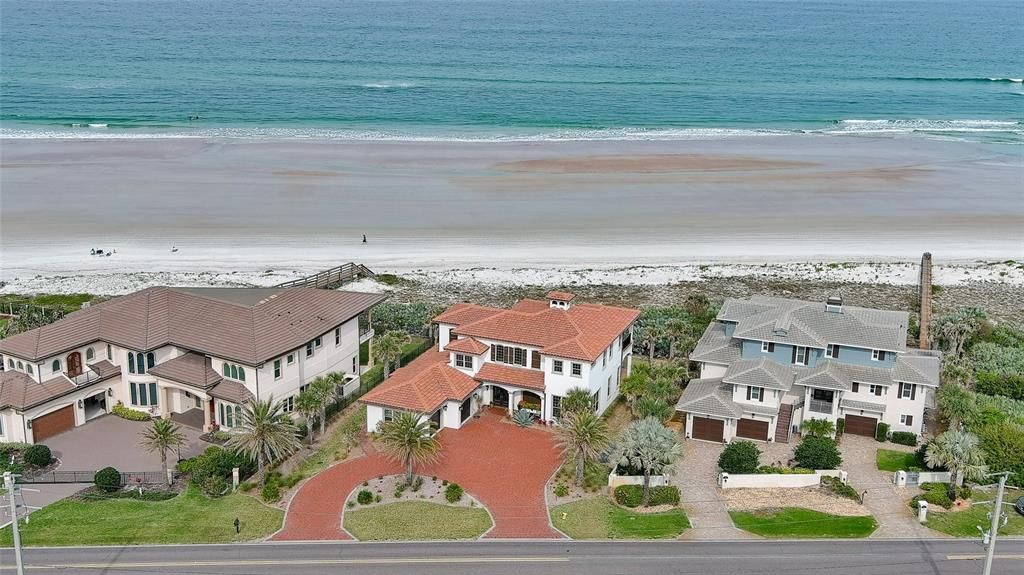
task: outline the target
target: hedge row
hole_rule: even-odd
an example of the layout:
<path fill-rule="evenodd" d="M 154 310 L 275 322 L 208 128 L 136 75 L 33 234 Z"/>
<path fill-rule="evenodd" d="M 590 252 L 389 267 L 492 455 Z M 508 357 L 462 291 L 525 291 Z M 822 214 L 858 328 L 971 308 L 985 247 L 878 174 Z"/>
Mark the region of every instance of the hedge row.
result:
<path fill-rule="evenodd" d="M 643 500 L 643 485 L 620 485 L 615 489 L 614 494 L 616 502 L 623 506 L 632 508 L 640 506 Z M 674 486 L 658 486 L 650 488 L 650 506 L 665 505 L 678 505 L 680 500 L 680 496 L 678 488 Z"/>

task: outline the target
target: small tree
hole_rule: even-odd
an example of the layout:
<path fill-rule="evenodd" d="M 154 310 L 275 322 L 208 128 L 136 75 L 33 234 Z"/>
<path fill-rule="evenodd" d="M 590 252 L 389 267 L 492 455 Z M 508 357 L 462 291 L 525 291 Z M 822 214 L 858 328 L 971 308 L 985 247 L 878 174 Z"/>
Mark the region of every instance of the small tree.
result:
<path fill-rule="evenodd" d="M 977 436 L 968 432 L 956 430 L 950 430 L 941 434 L 929 443 L 925 451 L 925 462 L 930 467 L 944 466 L 950 473 L 951 477 L 948 492 L 951 500 L 956 500 L 956 489 L 964 480 L 977 481 L 986 475 L 985 453 L 979 446 Z"/>
<path fill-rule="evenodd" d="M 803 439 L 794 452 L 794 457 L 800 467 L 815 470 L 837 469 L 842 462 L 842 458 L 836 443 L 833 439 L 826 437 L 807 436 Z"/>
<path fill-rule="evenodd" d="M 440 450 L 440 444 L 434 436 L 428 420 L 422 419 L 419 415 L 408 412 L 397 412 L 391 421 L 382 422 L 379 428 L 380 438 L 385 454 L 404 465 L 406 485 L 411 485 L 413 480 L 414 464 L 424 465 L 436 461 Z"/>
<path fill-rule="evenodd" d="M 679 347 L 687 349 L 687 354 L 692 341 L 695 341 L 691 324 L 679 318 L 667 321 L 665 325 L 666 334 L 669 339 L 669 360 L 674 360 L 677 351 Z"/>
<path fill-rule="evenodd" d="M 177 449 L 186 444 L 186 439 L 179 426 L 175 424 L 169 419 L 155 419 L 150 427 L 143 432 L 141 444 L 148 452 L 160 454 L 164 479 L 168 476 L 167 451 Z"/>
<path fill-rule="evenodd" d="M 564 416 L 570 414 L 588 412 L 593 412 L 594 408 L 592 396 L 588 389 L 578 387 L 574 387 L 568 391 L 562 399 L 560 403 L 561 412 Z"/>
<path fill-rule="evenodd" d="M 643 395 L 646 390 L 649 379 L 649 375 L 643 370 L 637 368 L 647 364 L 638 363 L 634 365 L 634 371 L 628 376 L 620 381 L 619 390 L 625 397 L 627 404 L 632 408 L 636 400 Z"/>
<path fill-rule="evenodd" d="M 383 366 L 384 377 L 387 378 L 391 371 L 391 366 L 393 363 L 397 364 L 401 355 L 403 342 L 408 336 L 403 333 L 395 331 L 390 331 L 379 336 L 374 340 L 373 351 L 375 360 Z"/>
<path fill-rule="evenodd" d="M 756 472 L 758 466 L 761 453 L 759 449 L 753 442 L 744 440 L 738 440 L 731 443 L 723 450 L 718 460 L 718 466 L 723 472 L 734 474 L 750 474 Z"/>
<path fill-rule="evenodd" d="M 646 418 L 632 423 L 626 428 L 616 444 L 612 459 L 620 465 L 627 466 L 642 470 L 644 480 L 642 505 L 647 506 L 650 500 L 650 475 L 669 473 L 676 461 L 683 455 L 674 433 L 655 418 Z"/>
<path fill-rule="evenodd" d="M 295 410 L 303 417 L 307 433 L 307 439 L 309 444 L 313 444 L 314 422 L 315 417 L 319 411 L 320 405 L 319 399 L 311 388 L 307 388 L 298 395 L 295 400 L 294 405 Z"/>
<path fill-rule="evenodd" d="M 979 411 L 973 394 L 959 385 L 952 383 L 946 383 L 941 386 L 937 394 L 937 405 L 941 414 L 948 421 L 950 429 L 961 430 L 964 422 L 973 420 Z"/>
<path fill-rule="evenodd" d="M 319 414 L 319 422 L 321 437 L 325 432 L 327 418 L 326 414 L 327 408 L 336 400 L 339 382 L 343 380 L 343 375 L 337 372 L 333 372 L 323 376 L 315 378 L 311 384 L 310 389 L 316 397 Z"/>
<path fill-rule="evenodd" d="M 562 425 L 558 428 L 559 442 L 560 447 L 573 458 L 575 465 L 575 480 L 577 486 L 582 485 L 586 463 L 597 458 L 600 453 L 607 447 L 609 442 L 607 422 L 589 410 L 578 412 L 571 412 L 563 418 Z"/>
<path fill-rule="evenodd" d="M 811 418 L 803 421 L 801 428 L 805 435 L 817 437 L 830 437 L 835 433 L 836 429 L 835 425 L 831 420 Z"/>
<path fill-rule="evenodd" d="M 284 410 L 283 404 L 270 396 L 264 400 L 252 400 L 242 405 L 239 429 L 226 443 L 229 448 L 236 449 L 257 464 L 259 472 L 263 471 L 268 464 L 286 457 L 298 450 L 301 446 L 295 426 Z"/>

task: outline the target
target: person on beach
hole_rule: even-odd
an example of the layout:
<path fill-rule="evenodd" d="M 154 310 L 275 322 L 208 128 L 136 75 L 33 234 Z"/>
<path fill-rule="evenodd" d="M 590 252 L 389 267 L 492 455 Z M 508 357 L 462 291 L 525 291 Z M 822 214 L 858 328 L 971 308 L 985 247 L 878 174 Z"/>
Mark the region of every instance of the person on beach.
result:
<path fill-rule="evenodd" d="M 362 236 L 362 243 L 366 244 L 367 242 L 367 237 L 364 233 Z"/>

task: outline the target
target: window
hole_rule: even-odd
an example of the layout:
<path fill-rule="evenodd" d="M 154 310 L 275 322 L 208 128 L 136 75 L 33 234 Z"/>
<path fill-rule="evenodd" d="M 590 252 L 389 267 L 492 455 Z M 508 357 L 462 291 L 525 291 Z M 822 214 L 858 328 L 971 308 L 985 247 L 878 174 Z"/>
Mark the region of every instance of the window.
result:
<path fill-rule="evenodd" d="M 306 357 L 312 357 L 314 354 L 314 346 L 312 342 L 306 344 Z"/>
<path fill-rule="evenodd" d="M 458 336 L 455 334 L 454 329 L 456 328 L 450 328 L 449 331 L 449 342 L 454 341 L 458 339 Z"/>
<path fill-rule="evenodd" d="M 138 406 L 154 406 L 158 405 L 158 396 L 156 383 L 144 383 L 130 382 L 130 391 L 132 404 Z"/>
<path fill-rule="evenodd" d="M 281 360 L 279 359 L 274 361 L 273 365 L 274 371 L 274 378 L 279 380 L 282 376 L 282 369 Z"/>
<path fill-rule="evenodd" d="M 552 396 L 552 403 L 551 401 L 552 409 L 552 419 L 559 419 L 561 414 L 560 409 L 560 404 L 563 397 L 557 396 Z"/>
<path fill-rule="evenodd" d="M 61 364 L 59 359 L 55 359 L 52 363 L 52 370 L 54 373 L 62 371 L 61 370 Z"/>
<path fill-rule="evenodd" d="M 32 364 L 28 363 L 30 364 L 26 364 L 26 369 L 28 374 L 33 374 L 34 372 Z"/>
<path fill-rule="evenodd" d="M 8 366 L 10 369 L 14 369 L 15 367 L 15 362 L 12 358 L 8 358 Z M 58 363 L 59 365 L 59 360 Z"/>
<path fill-rule="evenodd" d="M 24 370 L 24 365 L 22 361 L 18 361 L 17 364 L 18 371 L 19 370 Z"/>
<path fill-rule="evenodd" d="M 886 357 L 886 352 L 882 350 L 872 350 L 872 360 L 879 361 L 885 361 Z"/>
<path fill-rule="evenodd" d="M 859 390 L 859 383 L 857 382 L 852 382 L 852 391 L 853 393 L 857 393 Z"/>
<path fill-rule="evenodd" d="M 913 419 L 912 415 L 904 414 L 900 414 L 900 425 L 913 426 Z"/>
<path fill-rule="evenodd" d="M 828 344 L 826 350 L 826 357 L 835 359 L 839 358 L 839 346 L 834 344 Z"/>
<path fill-rule="evenodd" d="M 552 373 L 557 374 L 563 374 L 563 365 L 564 365 L 562 360 L 553 360 L 552 365 Z"/>
<path fill-rule="evenodd" d="M 608 378 L 607 384 L 606 397 L 611 398 L 612 396 L 612 378 L 610 375 Z"/>
<path fill-rule="evenodd" d="M 595 391 L 591 397 L 591 407 L 592 411 L 597 412 L 599 405 L 599 394 L 600 390 Z"/>
<path fill-rule="evenodd" d="M 112 361 L 112 347 L 109 343 L 106 346 L 106 356 L 108 361 Z"/>
<path fill-rule="evenodd" d="M 313 344 L 315 348 L 319 348 L 322 347 L 322 337 L 318 337 L 314 339 Z"/>
<path fill-rule="evenodd" d="M 93 360 L 95 356 L 95 353 L 94 348 L 91 347 L 86 349 L 86 361 Z"/>
<path fill-rule="evenodd" d="M 797 365 L 807 365 L 807 348 L 802 346 L 796 346 L 794 349 L 794 354 L 793 363 Z"/>
<path fill-rule="evenodd" d="M 869 393 L 880 397 L 883 393 L 884 386 L 879 385 L 875 385 L 871 384 L 869 388 Z"/>
<path fill-rule="evenodd" d="M 229 367 L 230 377 L 233 379 L 239 379 L 238 370 L 238 366 L 234 365 L 230 365 Z"/>
<path fill-rule="evenodd" d="M 761 350 L 764 353 L 770 353 L 774 352 L 775 347 L 775 343 L 773 342 L 762 341 Z"/>
<path fill-rule="evenodd" d="M 128 356 L 129 372 L 131 373 L 135 373 L 135 357 L 133 353 L 130 352 L 126 355 Z"/>
<path fill-rule="evenodd" d="M 389 422 L 394 420 L 395 414 L 395 410 L 385 408 L 383 411 L 383 421 Z"/>
<path fill-rule="evenodd" d="M 286 359 L 286 363 L 289 365 L 293 364 L 295 360 L 294 359 L 294 354 L 288 354 Z"/>
<path fill-rule="evenodd" d="M 455 365 L 459 367 L 471 369 L 473 368 L 473 357 L 469 355 L 463 354 L 455 354 Z"/>
<path fill-rule="evenodd" d="M 573 362 L 571 365 L 571 376 L 576 377 L 582 377 L 582 364 Z"/>
<path fill-rule="evenodd" d="M 150 369 L 154 367 L 155 363 L 155 354 L 151 352 L 147 354 L 147 368 Z"/>
<path fill-rule="evenodd" d="M 899 398 L 910 399 L 915 399 L 915 385 L 911 384 L 904 383 L 900 383 L 899 392 Z"/>
<path fill-rule="evenodd" d="M 244 382 L 246 379 L 246 373 L 244 367 L 239 367 L 239 375 L 238 380 Z"/>
<path fill-rule="evenodd" d="M 140 374 L 146 374 L 146 367 L 144 361 L 144 355 L 141 351 L 136 354 L 136 362 L 137 372 Z"/>
<path fill-rule="evenodd" d="M 351 373 L 356 374 L 358 373 L 357 356 L 353 356 L 352 360 L 352 364 Z"/>
<path fill-rule="evenodd" d="M 755 401 L 764 402 L 764 387 L 759 387 L 747 386 L 747 400 Z"/>
<path fill-rule="evenodd" d="M 527 366 L 527 349 L 500 345 L 494 345 L 491 349 L 491 360 L 497 362 L 514 365 Z"/>
<path fill-rule="evenodd" d="M 341 344 L 341 331 L 340 327 L 334 330 L 335 340 L 335 346 L 340 346 Z"/>
<path fill-rule="evenodd" d="M 0 436 L 3 436 L 4 432 L 3 427 L 3 420 L 4 419 L 0 418 Z M 0 363 L 1 366 L 3 364 L 1 363 Z"/>
<path fill-rule="evenodd" d="M 291 413 L 294 408 L 294 396 L 290 396 L 283 399 L 281 403 L 282 403 L 282 411 L 286 413 Z"/>
<path fill-rule="evenodd" d="M 603 370 L 606 366 L 606 364 L 607 354 L 603 354 L 602 357 L 602 368 Z"/>
<path fill-rule="evenodd" d="M 237 405 L 234 405 L 221 402 L 219 405 L 219 411 L 220 417 L 219 422 L 222 427 L 231 428 L 241 423 L 241 407 Z"/>

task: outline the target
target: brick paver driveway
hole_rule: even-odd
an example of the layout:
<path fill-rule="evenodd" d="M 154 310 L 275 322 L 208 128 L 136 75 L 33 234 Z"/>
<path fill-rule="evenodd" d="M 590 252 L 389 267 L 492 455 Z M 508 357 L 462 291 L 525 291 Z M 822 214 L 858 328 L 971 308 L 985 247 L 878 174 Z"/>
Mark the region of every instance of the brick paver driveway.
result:
<path fill-rule="evenodd" d="M 494 517 L 495 527 L 484 536 L 491 538 L 557 538 L 562 536 L 551 527 L 544 495 L 545 485 L 563 460 L 552 434 L 542 429 L 518 427 L 502 420 L 501 416 L 485 412 L 482 417 L 469 421 L 461 430 L 444 430 L 438 435 L 442 446 L 441 459 L 434 465 L 418 470 L 420 474 L 442 478 L 457 483 L 484 504 Z M 341 527 L 346 498 L 354 488 L 365 480 L 379 475 L 401 473 L 399 466 L 369 449 L 367 455 L 335 465 L 304 483 L 291 501 L 283 529 L 274 536 L 274 540 L 335 540 L 352 538 Z"/>

